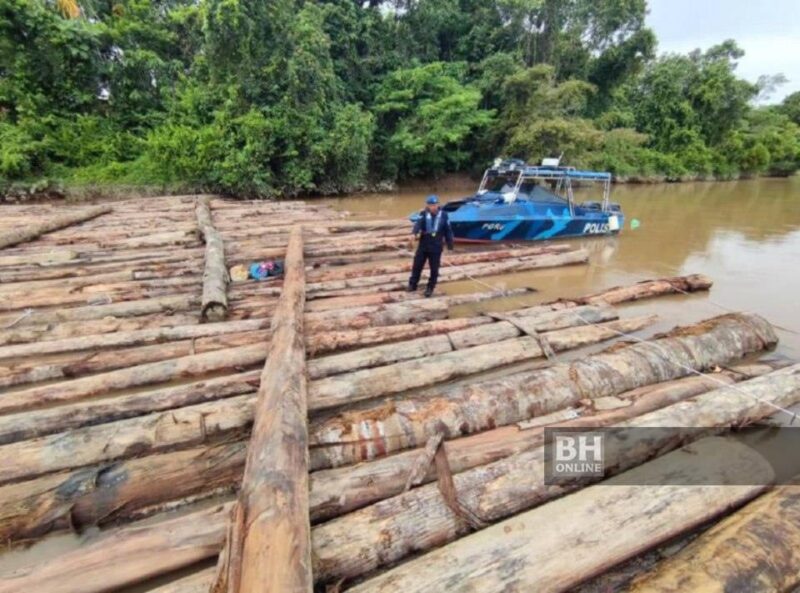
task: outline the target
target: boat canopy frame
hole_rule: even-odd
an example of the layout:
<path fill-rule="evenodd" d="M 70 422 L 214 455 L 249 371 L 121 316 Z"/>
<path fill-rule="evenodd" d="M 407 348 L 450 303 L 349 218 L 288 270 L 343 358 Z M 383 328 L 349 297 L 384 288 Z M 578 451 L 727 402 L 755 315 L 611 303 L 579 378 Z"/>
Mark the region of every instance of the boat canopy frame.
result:
<path fill-rule="evenodd" d="M 529 180 L 543 180 L 556 182 L 554 194 L 568 202 L 570 214 L 574 216 L 574 197 L 572 185 L 572 180 L 596 182 L 603 182 L 603 196 L 601 204 L 601 211 L 608 212 L 610 201 L 610 186 L 612 177 L 611 173 L 580 170 L 570 167 L 533 166 L 527 165 L 518 166 L 516 162 L 509 165 L 492 167 L 485 171 L 478 190 L 478 195 L 486 192 L 485 187 L 491 173 L 499 175 L 508 175 L 516 173 L 517 177 L 513 191 L 507 199 L 510 203 L 516 200 L 524 181 Z"/>

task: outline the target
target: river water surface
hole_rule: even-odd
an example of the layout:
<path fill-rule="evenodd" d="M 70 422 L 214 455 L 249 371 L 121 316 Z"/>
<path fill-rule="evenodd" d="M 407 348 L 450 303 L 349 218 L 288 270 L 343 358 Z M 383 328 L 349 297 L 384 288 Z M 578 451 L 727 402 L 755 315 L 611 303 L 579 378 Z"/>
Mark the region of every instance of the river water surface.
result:
<path fill-rule="evenodd" d="M 715 281 L 711 292 L 651 300 L 625 307 L 625 314 L 658 313 L 661 319 L 659 329 L 710 317 L 731 310 L 757 312 L 778 326 L 779 352 L 800 361 L 800 177 L 787 179 L 762 179 L 732 182 L 694 183 L 615 186 L 611 198 L 621 204 L 626 217 L 626 225 L 620 236 L 567 240 L 590 251 L 590 265 L 543 270 L 481 279 L 494 287 L 530 286 L 538 289 L 535 295 L 524 298 L 525 304 L 561 297 L 579 296 L 617 285 L 666 276 L 700 273 L 710 276 Z M 425 194 L 435 191 L 445 201 L 463 197 L 475 190 L 473 185 L 452 184 L 392 194 L 364 195 L 326 200 L 335 207 L 362 217 L 387 218 L 404 216 L 423 207 Z M 446 293 L 487 289 L 470 281 L 441 285 Z M 518 307 L 523 303 L 517 298 L 504 307 Z M 598 197 L 590 194 L 577 194 L 579 200 Z M 633 218 L 639 221 L 638 229 L 630 229 Z"/>

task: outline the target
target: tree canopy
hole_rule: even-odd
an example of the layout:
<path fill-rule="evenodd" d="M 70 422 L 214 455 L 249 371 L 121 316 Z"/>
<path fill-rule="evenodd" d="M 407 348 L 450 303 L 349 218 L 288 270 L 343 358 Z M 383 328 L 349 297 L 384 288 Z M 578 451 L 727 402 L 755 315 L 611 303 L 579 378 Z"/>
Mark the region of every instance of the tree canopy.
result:
<path fill-rule="evenodd" d="M 788 96 L 781 105 L 758 106 L 785 78 L 769 72 L 754 85 L 738 77 L 735 69 L 743 51 L 731 40 L 685 55 L 656 55 L 657 39 L 645 24 L 646 0 L 84 0 L 0 0 L 0 188 L 48 179 L 67 184 L 160 185 L 262 197 L 351 191 L 374 183 L 479 169 L 498 155 L 534 160 L 562 154 L 569 164 L 608 169 L 619 177 L 722 178 L 761 174 L 790 175 L 800 167 L 800 92 Z"/>

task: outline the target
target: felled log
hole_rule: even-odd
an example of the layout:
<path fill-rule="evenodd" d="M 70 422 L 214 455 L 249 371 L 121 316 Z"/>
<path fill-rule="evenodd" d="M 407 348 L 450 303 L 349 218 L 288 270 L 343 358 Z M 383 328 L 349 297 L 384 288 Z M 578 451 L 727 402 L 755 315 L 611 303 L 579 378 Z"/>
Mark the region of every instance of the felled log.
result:
<path fill-rule="evenodd" d="M 772 468 L 766 460 L 745 445 L 719 438 L 710 438 L 650 462 L 610 481 L 618 484 L 590 487 L 466 537 L 348 590 L 354 593 L 407 593 L 440 590 L 472 590 L 488 593 L 510 591 L 562 592 L 611 566 L 721 515 L 757 496 L 773 478 Z M 742 473 L 755 477 L 752 485 L 738 485 Z M 680 591 L 701 591 L 681 584 Z M 565 553 L 564 542 L 569 542 L 569 553 Z M 652 485 L 636 485 L 645 480 Z"/>
<path fill-rule="evenodd" d="M 457 473 L 544 445 L 544 427 L 596 427 L 613 425 L 718 388 L 724 385 L 763 375 L 780 367 L 780 363 L 761 363 L 735 366 L 705 377 L 692 376 L 647 386 L 615 396 L 584 401 L 577 407 L 560 410 L 538 418 L 536 422 L 526 422 L 485 431 L 465 437 L 453 439 L 443 444 L 451 471 Z M 418 448 L 354 465 L 319 471 L 311 473 L 310 504 L 312 521 L 316 522 L 329 519 L 401 493 L 406 489 L 408 478 L 425 454 L 425 448 Z M 437 480 L 436 467 L 429 463 L 413 485 L 417 485 Z"/>
<path fill-rule="evenodd" d="M 661 562 L 646 573 L 637 577 L 629 591 L 633 593 L 671 593 L 677 591 L 702 591 L 706 593 L 729 593 L 733 591 L 746 591 L 754 593 L 780 593 L 794 590 L 800 583 L 800 485 L 795 483 L 779 486 L 709 529 L 675 555 Z"/>
<path fill-rule="evenodd" d="M 491 319 L 487 317 L 473 317 L 467 318 L 444 319 L 417 323 L 398 324 L 386 326 L 370 327 L 357 330 L 348 330 L 332 331 L 315 334 L 309 337 L 307 345 L 309 354 L 313 356 L 337 351 L 342 349 L 360 346 L 364 346 L 411 339 L 440 334 L 492 323 Z"/>
<path fill-rule="evenodd" d="M 211 216 L 208 196 L 203 196 L 197 199 L 196 208 L 196 215 L 198 228 L 205 245 L 205 257 L 204 264 L 201 315 L 203 319 L 213 321 L 221 321 L 226 317 L 228 308 L 227 291 L 227 285 L 229 281 L 228 271 L 226 266 L 224 244 L 221 236 L 214 227 Z"/>
<path fill-rule="evenodd" d="M 222 333 L 212 336 L 172 341 L 161 344 L 155 344 L 111 350 L 102 350 L 90 353 L 76 353 L 64 354 L 42 362 L 26 360 L 18 363 L 10 363 L 4 368 L 0 368 L 0 388 L 57 379 L 72 379 L 95 373 L 105 372 L 209 352 L 267 342 L 270 334 L 268 330 L 256 330 L 232 333 Z"/>
<path fill-rule="evenodd" d="M 268 319 L 247 320 L 172 327 L 161 327 L 143 330 L 123 331 L 99 335 L 87 335 L 59 340 L 41 341 L 31 344 L 20 344 L 0 347 L 0 359 L 82 351 L 86 350 L 127 346 L 140 346 L 177 340 L 201 338 L 226 334 L 266 329 L 270 323 Z"/>
<path fill-rule="evenodd" d="M 303 317 L 305 298 L 302 227 L 294 227 L 290 234 L 286 257 L 283 290 L 273 321 L 269 354 L 262 375 L 253 428 L 239 497 L 232 514 L 228 537 L 218 568 L 215 590 L 232 593 L 261 591 L 279 593 L 312 591 L 310 527 L 308 504 L 307 393 Z"/>
<path fill-rule="evenodd" d="M 114 210 L 111 206 L 103 205 L 80 210 L 61 213 L 50 219 L 20 227 L 5 230 L 0 233 L 0 249 L 30 241 L 50 232 L 87 221 Z"/>
<path fill-rule="evenodd" d="M 320 410 L 382 396 L 395 394 L 522 361 L 545 356 L 546 350 L 541 337 L 524 336 L 405 361 L 370 369 L 364 369 L 320 379 L 311 384 L 309 391 L 309 410 Z M 611 322 L 606 324 L 567 328 L 547 333 L 545 341 L 553 351 L 560 351 L 617 337 L 620 332 L 628 333 L 637 331 L 655 322 L 655 317 L 649 316 Z"/>
<path fill-rule="evenodd" d="M 315 563 L 314 576 L 323 581 L 351 578 L 404 558 L 412 552 L 420 552 L 453 540 L 469 531 L 471 525 L 453 512 L 433 483 L 374 504 L 316 527 L 313 532 Z M 632 467 L 659 453 L 700 437 L 704 434 L 691 426 L 711 428 L 745 424 L 773 413 L 775 405 L 785 407 L 800 401 L 800 364 L 737 384 L 735 391 L 727 386 L 618 424 L 623 427 L 677 427 L 671 430 L 643 431 L 612 438 L 608 432 L 604 441 L 604 468 L 606 476 Z M 582 485 L 578 483 L 547 484 L 544 480 L 545 456 L 543 448 L 536 448 L 458 474 L 453 477 L 460 504 L 484 523 L 490 523 L 524 511 Z"/>
<path fill-rule="evenodd" d="M 711 279 L 706 276 L 698 274 L 675 277 L 644 281 L 630 286 L 616 287 L 608 289 L 596 294 L 583 297 L 578 300 L 584 304 L 603 302 L 610 304 L 639 300 L 667 294 L 684 293 L 690 293 L 709 290 L 713 283 Z"/>
<path fill-rule="evenodd" d="M 151 414 L 161 411 L 190 406 L 222 398 L 255 393 L 259 387 L 260 371 L 251 371 L 196 381 L 149 391 L 121 395 L 111 398 L 100 398 L 20 413 L 0 416 L 0 444 L 6 444 L 78 428 L 107 423 L 144 415 L 154 418 Z M 154 422 L 165 421 L 168 416 L 156 418 Z"/>
<path fill-rule="evenodd" d="M 127 317 L 144 315 L 156 313 L 186 310 L 200 303 L 200 298 L 190 295 L 177 295 L 150 299 L 98 305 L 92 305 L 59 310 L 36 311 L 31 315 L 24 318 L 16 323 L 14 327 L 43 324 L 52 324 L 73 321 L 83 321 L 101 319 L 108 317 Z M 8 314 L 0 318 L 0 324 L 6 326 L 19 316 L 15 314 Z"/>
<path fill-rule="evenodd" d="M 100 593 L 142 582 L 159 575 L 193 565 L 218 553 L 225 535 L 226 521 L 231 505 L 222 505 L 196 512 L 189 515 L 148 525 L 136 525 L 116 530 L 98 537 L 93 541 L 40 564 L 24 568 L 0 580 L 0 593 L 17 593 L 21 591 L 39 591 L 51 593 Z"/>
<path fill-rule="evenodd" d="M 247 441 L 235 441 L 91 466 L 0 487 L 0 531 L 4 542 L 31 540 L 55 531 L 73 530 L 120 521 L 130 521 L 168 504 L 175 506 L 182 501 L 192 502 L 197 496 L 218 494 L 222 491 L 231 491 L 241 483 L 247 449 Z"/>
<path fill-rule="evenodd" d="M 410 293 L 406 291 L 397 291 L 395 292 L 388 292 L 321 299 L 308 302 L 306 306 L 306 312 L 315 312 L 352 307 L 356 307 L 420 300 L 420 293 Z M 487 293 L 473 293 L 465 295 L 456 295 L 447 298 L 451 306 L 496 298 L 503 298 L 532 293 L 531 289 L 524 287 L 494 291 Z"/>
<path fill-rule="evenodd" d="M 423 446 L 430 436 L 445 430 L 450 438 L 517 422 L 572 406 L 585 397 L 595 398 L 617 394 L 643 385 L 687 376 L 688 368 L 703 371 L 767 348 L 778 342 L 773 329 L 763 318 L 750 314 L 734 314 L 717 317 L 702 323 L 679 329 L 653 343 L 634 344 L 615 352 L 603 353 L 567 364 L 556 364 L 549 368 L 471 384 L 446 388 L 359 410 L 348 411 L 328 419 L 313 422 L 311 426 L 311 464 L 314 469 L 341 465 L 372 458 L 405 448 Z M 679 361 L 683 366 L 674 365 L 673 360 Z"/>
<path fill-rule="evenodd" d="M 264 361 L 267 347 L 263 342 L 250 345 L 241 346 L 186 356 L 174 359 L 143 364 L 79 378 L 69 381 L 46 384 L 8 393 L 0 400 L 0 412 L 7 413 L 42 407 L 49 404 L 73 402 L 96 394 L 168 381 L 175 379 L 202 375 L 213 371 L 230 370 L 250 367 Z"/>

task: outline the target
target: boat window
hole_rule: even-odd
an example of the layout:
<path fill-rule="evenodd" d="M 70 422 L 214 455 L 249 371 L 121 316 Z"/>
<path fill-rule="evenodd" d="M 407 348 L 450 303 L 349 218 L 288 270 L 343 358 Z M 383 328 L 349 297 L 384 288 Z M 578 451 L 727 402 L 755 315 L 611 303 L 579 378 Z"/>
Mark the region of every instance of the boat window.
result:
<path fill-rule="evenodd" d="M 489 177 L 486 182 L 485 189 L 490 192 L 503 193 L 513 191 L 516 183 L 516 178 L 510 178 L 506 176 L 497 175 L 499 176 Z"/>

